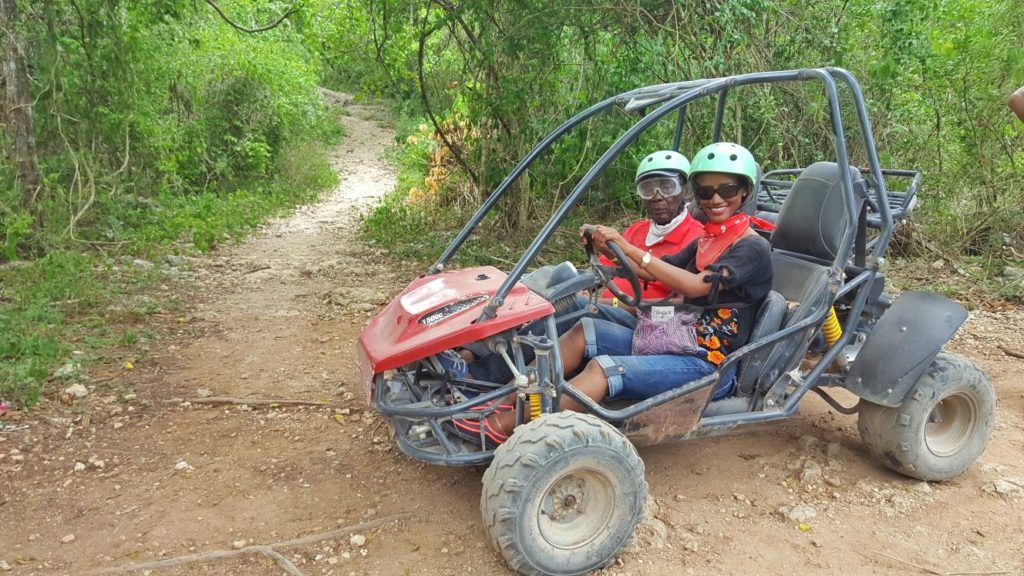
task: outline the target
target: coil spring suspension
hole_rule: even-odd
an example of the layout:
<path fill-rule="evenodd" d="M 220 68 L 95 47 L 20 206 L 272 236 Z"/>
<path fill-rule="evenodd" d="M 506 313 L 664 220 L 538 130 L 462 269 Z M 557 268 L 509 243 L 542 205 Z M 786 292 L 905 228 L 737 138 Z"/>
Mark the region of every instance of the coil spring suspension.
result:
<path fill-rule="evenodd" d="M 542 414 L 541 395 L 537 393 L 528 394 L 529 401 L 530 417 L 531 421 L 539 418 Z"/>
<path fill-rule="evenodd" d="M 842 335 L 842 329 L 837 317 L 837 315 L 834 307 L 831 307 L 827 318 L 822 328 L 825 339 L 828 346 L 832 346 L 839 340 Z"/>

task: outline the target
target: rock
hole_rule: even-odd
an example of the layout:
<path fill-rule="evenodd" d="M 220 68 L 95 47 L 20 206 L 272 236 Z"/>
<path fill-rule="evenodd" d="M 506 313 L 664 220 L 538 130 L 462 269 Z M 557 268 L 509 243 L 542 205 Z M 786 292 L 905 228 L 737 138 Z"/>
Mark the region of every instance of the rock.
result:
<path fill-rule="evenodd" d="M 832 442 L 828 444 L 826 451 L 826 455 L 828 459 L 836 459 L 840 458 L 841 454 L 842 448 L 840 444 L 836 442 Z"/>
<path fill-rule="evenodd" d="M 133 259 L 132 264 L 138 268 L 145 269 L 150 269 L 155 265 L 151 262 L 143 259 Z"/>
<path fill-rule="evenodd" d="M 912 486 L 914 491 L 920 493 L 926 493 L 924 494 L 930 493 L 933 491 L 930 485 L 927 481 L 922 481 Z"/>
<path fill-rule="evenodd" d="M 237 549 L 241 549 L 245 547 L 247 543 L 246 540 L 242 539 L 241 540 L 237 540 L 232 542 L 232 548 Z"/>
<path fill-rule="evenodd" d="M 353 534 L 350 538 L 350 544 L 355 547 L 361 547 L 365 545 L 367 541 L 366 536 L 359 534 Z"/>
<path fill-rule="evenodd" d="M 73 542 L 76 538 L 74 534 L 67 534 L 61 538 L 61 543 L 66 544 Z"/>
<path fill-rule="evenodd" d="M 76 361 L 73 360 L 66 363 L 60 367 L 54 372 L 54 376 L 60 378 L 72 378 L 80 373 L 80 364 Z"/>
<path fill-rule="evenodd" d="M 194 468 L 186 462 L 188 461 L 181 460 L 176 463 L 174 467 L 175 471 L 184 471 L 191 470 Z"/>
<path fill-rule="evenodd" d="M 11 571 L 12 567 L 4 560 L 0 560 L 0 571 Z"/>
<path fill-rule="evenodd" d="M 817 510 L 812 506 L 801 503 L 790 508 L 782 507 L 777 511 L 783 518 L 796 523 L 804 523 L 817 515 Z"/>
<path fill-rule="evenodd" d="M 946 264 L 944 260 L 942 259 L 938 259 L 931 264 L 931 268 L 938 270 L 944 268 Z"/>
<path fill-rule="evenodd" d="M 1024 496 L 1024 480 L 1016 479 L 1003 478 L 993 481 L 982 488 L 987 493 L 995 494 L 1003 496 L 1016 497 Z"/>
<path fill-rule="evenodd" d="M 169 266 L 174 267 L 179 267 L 185 264 L 185 258 L 177 255 L 170 254 L 163 256 L 163 262 Z"/>
<path fill-rule="evenodd" d="M 799 438 L 797 442 L 798 446 L 801 450 L 805 452 L 817 448 L 820 442 L 818 438 L 810 435 L 804 435 Z"/>
<path fill-rule="evenodd" d="M 1002 272 L 1002 276 L 1006 278 L 1013 279 L 1019 279 L 1024 278 L 1024 268 L 1017 267 L 1011 266 L 1006 266 Z"/>
<path fill-rule="evenodd" d="M 69 397 L 78 399 L 85 398 L 89 393 L 88 389 L 83 385 L 79 383 L 75 383 L 64 390 L 64 394 Z"/>
<path fill-rule="evenodd" d="M 339 559 L 336 557 L 329 557 L 326 562 L 330 565 L 336 565 L 339 563 Z"/>
<path fill-rule="evenodd" d="M 213 396 L 213 392 L 211 390 L 207 389 L 197 389 L 196 394 L 198 398 L 207 398 Z"/>
<path fill-rule="evenodd" d="M 353 309 L 358 312 L 371 312 L 376 309 L 376 305 L 370 303 L 364 302 L 362 303 L 358 303 L 353 306 Z"/>
<path fill-rule="evenodd" d="M 804 464 L 800 477 L 801 482 L 806 484 L 816 482 L 820 480 L 822 476 L 822 470 L 819 464 L 812 460 L 808 460 Z"/>
<path fill-rule="evenodd" d="M 137 394 L 133 393 L 128 393 L 123 396 L 124 401 L 132 401 L 137 399 Z"/>

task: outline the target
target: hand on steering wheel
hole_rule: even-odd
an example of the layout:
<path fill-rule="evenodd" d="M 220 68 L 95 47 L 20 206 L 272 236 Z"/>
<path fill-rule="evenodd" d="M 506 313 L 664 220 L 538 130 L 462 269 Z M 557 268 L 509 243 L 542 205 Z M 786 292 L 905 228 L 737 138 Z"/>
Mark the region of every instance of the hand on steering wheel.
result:
<path fill-rule="evenodd" d="M 594 239 L 594 233 L 598 230 L 596 226 L 586 225 L 581 230 L 581 236 L 584 240 L 585 250 L 593 268 L 599 279 L 624 305 L 635 307 L 640 303 L 642 292 L 638 275 L 629 262 L 628 258 L 614 239 L 603 239 L 606 231 L 615 238 L 622 239 L 616 230 L 604 226 L 598 239 Z M 611 280 L 615 277 L 627 278 L 633 293 L 629 294 L 622 290 Z M 618 266 L 611 268 L 599 261 L 599 251 L 604 252 L 618 262 Z"/>

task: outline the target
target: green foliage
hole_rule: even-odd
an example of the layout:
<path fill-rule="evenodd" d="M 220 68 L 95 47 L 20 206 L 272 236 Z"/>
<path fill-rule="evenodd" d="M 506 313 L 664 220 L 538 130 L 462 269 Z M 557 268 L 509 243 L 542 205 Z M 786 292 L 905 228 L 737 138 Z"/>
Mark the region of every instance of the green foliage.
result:
<path fill-rule="evenodd" d="M 331 137 L 322 127 L 332 123 L 316 92 L 321 72 L 319 57 L 305 47 L 296 16 L 267 32 L 251 35 L 234 30 L 206 5 L 179 0 L 123 3 L 112 0 L 58 0 L 24 7 L 20 30 L 27 59 L 33 70 L 34 113 L 40 166 L 45 184 L 34 196 L 33 206 L 23 206 L 33 225 L 26 231 L 16 213 L 0 210 L 6 241 L 3 258 L 32 257 L 66 246 L 69 241 L 126 242 L 120 208 L 145 205 L 158 196 L 268 190 L 267 180 L 278 180 L 291 150 L 307 148 L 310 142 Z M 227 0 L 219 3 L 224 10 L 242 21 L 269 21 L 292 3 Z M 0 167 L 0 206 L 20 205 L 12 169 Z M 290 175 L 303 178 L 292 165 Z"/>
<path fill-rule="evenodd" d="M 18 243 L 29 234 L 32 219 L 30 215 L 23 213 L 8 215 L 4 220 L 4 236 L 3 255 L 9 261 L 15 260 L 17 252 Z"/>
<path fill-rule="evenodd" d="M 462 213 L 480 202 L 539 139 L 573 114 L 611 94 L 654 83 L 763 70 L 839 65 L 853 71 L 864 87 L 880 154 L 886 167 L 922 169 L 925 178 L 915 219 L 922 225 L 906 253 L 927 256 L 933 244 L 948 252 L 1007 259 L 1007 241 L 1024 246 L 1024 127 L 1006 110 L 1006 97 L 1024 82 L 1024 52 L 1019 43 L 1024 13 L 1012 0 L 895 0 L 803 3 L 790 0 L 725 0 L 709 3 L 519 1 L 496 10 L 485 0 L 424 4 L 398 0 L 348 3 L 366 9 L 359 17 L 334 24 L 333 33 L 314 36 L 325 55 L 335 48 L 360 56 L 331 62 L 337 76 L 367 77 L 376 85 L 388 85 L 422 119 L 453 141 L 454 160 L 444 167 L 451 172 L 432 205 L 403 209 L 398 197 L 381 207 L 382 214 L 418 226 L 419 212 Z M 724 136 L 750 147 L 766 169 L 803 166 L 833 155 L 828 107 L 817 85 L 740 88 L 727 109 Z M 530 239 L 547 207 L 563 199 L 582 173 L 637 117 L 608 115 L 565 137 L 529 171 L 499 210 L 491 233 L 507 238 Z M 628 148 L 593 186 L 585 203 L 591 206 L 636 207 L 628 182 L 636 161 L 644 152 L 670 145 L 674 118 L 668 118 Z M 709 142 L 714 103 L 691 106 L 681 151 L 691 153 Z M 417 187 L 416 178 L 400 183 L 399 195 Z M 323 15 L 333 2 L 312 0 Z M 863 152 L 855 152 L 852 161 L 864 164 Z M 406 97 L 409 77 L 417 93 Z"/>
<path fill-rule="evenodd" d="M 11 400 L 18 404 L 32 405 L 38 400 L 41 386 L 49 376 L 48 367 L 56 363 L 67 355 L 69 348 L 63 337 L 66 315 L 96 304 L 103 294 L 98 288 L 94 271 L 88 258 L 78 254 L 66 252 L 54 252 L 25 266 L 0 268 L 0 381 L 0 398 Z"/>
<path fill-rule="evenodd" d="M 7 152 L 13 144 L 3 134 L 0 167 L 0 398 L 31 406 L 58 368 L 72 360 L 87 361 L 89 349 L 140 342 L 140 331 L 120 331 L 110 325 L 136 322 L 167 304 L 119 299 L 163 278 L 159 272 L 130 265 L 137 256 L 156 260 L 168 252 L 206 250 L 243 235 L 271 215 L 312 199 L 337 181 L 324 151 L 342 135 L 334 114 L 323 107 L 317 89 L 323 69 L 317 53 L 305 48 L 302 10 L 268 32 L 248 34 L 234 30 L 207 5 L 186 0 L 127 2 L 116 0 L 57 0 L 50 2 L 20 2 L 21 14 L 15 32 L 32 74 L 32 104 L 42 188 L 23 197 Z M 238 22 L 271 22 L 294 4 L 290 1 L 222 0 L 218 4 Z"/>

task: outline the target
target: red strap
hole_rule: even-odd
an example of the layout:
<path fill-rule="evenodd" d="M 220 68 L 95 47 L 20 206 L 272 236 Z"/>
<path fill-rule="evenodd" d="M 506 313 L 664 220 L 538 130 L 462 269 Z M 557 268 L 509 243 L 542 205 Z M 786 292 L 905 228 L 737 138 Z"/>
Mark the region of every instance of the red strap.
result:
<path fill-rule="evenodd" d="M 723 223 L 716 223 L 708 222 L 704 227 L 705 235 L 699 240 L 696 257 L 696 266 L 698 271 L 702 271 L 710 264 L 714 263 L 729 246 L 746 232 L 750 224 L 750 216 L 744 213 L 736 213 Z"/>

